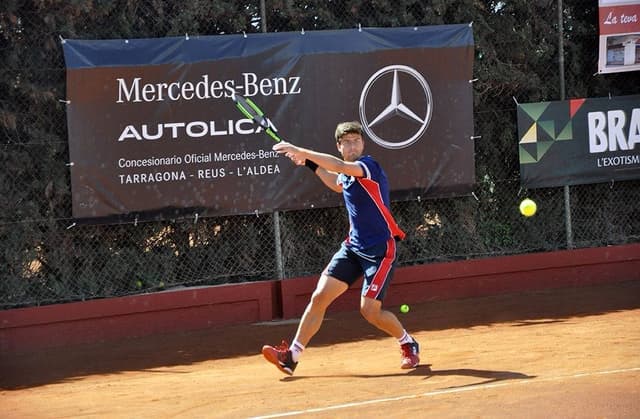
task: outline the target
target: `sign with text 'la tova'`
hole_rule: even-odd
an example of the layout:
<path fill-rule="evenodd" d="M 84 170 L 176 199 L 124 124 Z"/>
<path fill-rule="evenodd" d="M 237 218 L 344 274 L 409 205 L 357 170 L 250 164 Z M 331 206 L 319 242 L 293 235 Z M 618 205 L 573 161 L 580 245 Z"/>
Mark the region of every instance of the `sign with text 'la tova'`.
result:
<path fill-rule="evenodd" d="M 518 123 L 521 182 L 523 186 L 532 188 L 607 182 L 617 180 L 640 179 L 640 95 L 606 98 L 575 99 L 563 101 L 520 104 L 517 111 Z"/>
<path fill-rule="evenodd" d="M 470 192 L 474 182 L 472 95 L 473 35 L 469 24 L 424 27 L 373 29 L 125 40 L 66 40 L 63 44 L 67 73 L 67 111 L 71 166 L 73 213 L 74 218 L 110 222 L 134 218 L 165 218 L 196 213 L 202 216 L 244 214 L 341 205 L 341 196 L 328 190 L 313 174 L 271 151 L 273 140 L 238 112 L 231 98 L 234 91 L 251 99 L 264 110 L 282 138 L 300 146 L 338 155 L 333 134 L 337 122 L 359 119 L 366 130 L 365 152 L 378 160 L 389 174 L 392 200 L 462 195 Z"/>

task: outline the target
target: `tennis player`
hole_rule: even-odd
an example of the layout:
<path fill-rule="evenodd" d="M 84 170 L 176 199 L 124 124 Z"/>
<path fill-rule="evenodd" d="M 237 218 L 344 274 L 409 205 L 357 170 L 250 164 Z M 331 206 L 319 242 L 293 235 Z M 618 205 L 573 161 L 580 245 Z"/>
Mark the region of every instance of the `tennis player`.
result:
<path fill-rule="evenodd" d="M 263 356 L 285 374 L 292 375 L 307 344 L 320 328 L 328 306 L 362 276 L 364 276 L 361 294 L 360 307 L 361 314 L 371 324 L 397 339 L 401 350 L 401 368 L 408 369 L 417 367 L 419 363 L 419 345 L 407 332 L 394 314 L 382 308 L 382 302 L 392 277 L 396 258 L 396 241 L 404 238 L 405 234 L 398 226 L 390 212 L 389 189 L 386 174 L 377 162 L 370 155 L 363 155 L 364 143 L 361 125 L 357 122 L 344 122 L 337 125 L 335 136 L 338 150 L 343 160 L 334 156 L 298 147 L 284 141 L 273 146 L 273 150 L 285 155 L 298 165 L 304 165 L 311 169 L 327 187 L 342 194 L 349 217 L 350 229 L 348 236 L 322 273 L 298 326 L 297 332 L 290 347 L 285 340 L 278 346 L 265 345 L 262 349 Z"/>

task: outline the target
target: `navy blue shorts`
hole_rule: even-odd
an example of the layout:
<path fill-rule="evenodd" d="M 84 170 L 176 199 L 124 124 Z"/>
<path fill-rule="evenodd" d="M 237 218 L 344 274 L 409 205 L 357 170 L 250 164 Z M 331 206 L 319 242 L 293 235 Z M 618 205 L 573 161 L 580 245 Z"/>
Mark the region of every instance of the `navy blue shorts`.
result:
<path fill-rule="evenodd" d="M 396 253 L 396 240 L 391 238 L 385 242 L 363 250 L 351 249 L 344 243 L 332 258 L 323 273 L 346 283 L 350 286 L 364 275 L 361 295 L 370 298 L 382 301 L 392 277 L 395 265 Z"/>

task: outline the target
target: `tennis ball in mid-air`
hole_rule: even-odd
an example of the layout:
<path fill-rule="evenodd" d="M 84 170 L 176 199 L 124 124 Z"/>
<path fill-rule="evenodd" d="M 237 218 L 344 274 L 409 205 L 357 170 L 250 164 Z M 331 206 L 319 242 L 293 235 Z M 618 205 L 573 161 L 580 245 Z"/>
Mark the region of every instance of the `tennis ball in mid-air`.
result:
<path fill-rule="evenodd" d="M 536 203 L 532 200 L 528 198 L 526 198 L 521 202 L 519 207 L 521 214 L 527 217 L 533 216 L 536 213 L 537 207 Z"/>
<path fill-rule="evenodd" d="M 410 309 L 409 305 L 405 304 L 404 304 L 400 306 L 400 312 L 403 313 L 408 313 Z"/>

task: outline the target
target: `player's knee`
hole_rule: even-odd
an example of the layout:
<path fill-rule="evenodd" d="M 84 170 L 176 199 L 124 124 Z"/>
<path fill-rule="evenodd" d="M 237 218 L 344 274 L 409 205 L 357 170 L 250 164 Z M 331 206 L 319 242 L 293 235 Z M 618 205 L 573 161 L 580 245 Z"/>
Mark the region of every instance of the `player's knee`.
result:
<path fill-rule="evenodd" d="M 364 304 L 360 306 L 360 311 L 363 317 L 369 322 L 375 324 L 378 320 L 380 316 L 380 308 L 374 305 L 370 304 Z"/>
<path fill-rule="evenodd" d="M 314 308 L 322 310 L 327 308 L 334 300 L 348 289 L 348 285 L 347 284 L 327 275 L 323 274 L 320 279 L 316 288 L 312 294 L 310 301 L 310 305 Z"/>
<path fill-rule="evenodd" d="M 312 307 L 322 309 L 327 307 L 333 301 L 328 294 L 317 290 L 311 295 L 310 303 Z"/>

